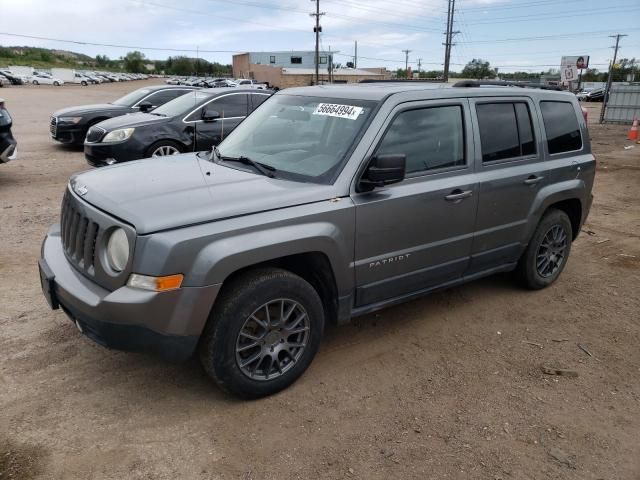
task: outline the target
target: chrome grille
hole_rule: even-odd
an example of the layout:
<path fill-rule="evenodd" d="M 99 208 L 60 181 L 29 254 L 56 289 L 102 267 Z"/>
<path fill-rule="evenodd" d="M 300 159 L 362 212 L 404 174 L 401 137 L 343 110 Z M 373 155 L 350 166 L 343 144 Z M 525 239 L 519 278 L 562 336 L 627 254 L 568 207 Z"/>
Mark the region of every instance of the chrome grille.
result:
<path fill-rule="evenodd" d="M 55 117 L 51 117 L 50 124 L 50 131 L 51 135 L 55 137 L 57 133 L 57 118 Z"/>
<path fill-rule="evenodd" d="M 82 210 L 76 203 L 67 189 L 64 196 L 61 212 L 61 230 L 62 244 L 67 258 L 76 266 L 90 275 L 94 275 L 94 269 L 96 242 L 99 232 L 100 226 L 95 222 L 83 215 Z"/>
<path fill-rule="evenodd" d="M 93 126 L 88 130 L 86 138 L 86 142 L 91 143 L 96 143 L 100 141 L 106 132 L 106 130 L 100 127 L 96 126 Z"/>

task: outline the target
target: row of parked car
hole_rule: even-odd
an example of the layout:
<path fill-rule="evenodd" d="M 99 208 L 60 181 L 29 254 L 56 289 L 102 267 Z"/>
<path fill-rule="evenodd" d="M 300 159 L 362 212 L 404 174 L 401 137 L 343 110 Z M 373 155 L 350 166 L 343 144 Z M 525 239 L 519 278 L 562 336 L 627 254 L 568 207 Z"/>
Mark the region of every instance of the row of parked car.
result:
<path fill-rule="evenodd" d="M 84 145 L 85 157 L 90 165 L 98 167 L 131 160 L 177 154 L 186 152 L 207 150 L 216 145 L 229 133 L 251 112 L 272 94 L 270 90 L 235 87 L 219 88 L 213 90 L 183 85 L 161 85 L 138 89 L 110 103 L 66 108 L 53 113 L 50 120 L 49 133 L 54 140 L 70 145 Z"/>
<path fill-rule="evenodd" d="M 33 71 L 31 75 L 22 75 L 9 69 L 0 69 L 0 87 L 7 85 L 23 85 L 27 84 L 40 85 L 49 85 L 60 86 L 66 83 L 84 85 L 105 83 L 148 79 L 149 75 L 139 74 L 105 72 L 85 71 L 81 72 L 68 69 L 57 69 L 58 72 Z"/>
<path fill-rule="evenodd" d="M 171 77 L 166 80 L 167 85 L 182 85 L 206 88 L 237 87 L 263 89 L 268 89 L 270 85 L 251 79 L 238 79 L 218 77 Z"/>

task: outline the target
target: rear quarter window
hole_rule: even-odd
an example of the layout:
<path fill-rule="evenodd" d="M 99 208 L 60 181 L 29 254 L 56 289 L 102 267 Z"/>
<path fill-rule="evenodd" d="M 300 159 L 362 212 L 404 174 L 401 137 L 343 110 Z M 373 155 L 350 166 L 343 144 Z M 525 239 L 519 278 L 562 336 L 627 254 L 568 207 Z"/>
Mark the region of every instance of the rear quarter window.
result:
<path fill-rule="evenodd" d="M 572 103 L 559 101 L 541 101 L 540 105 L 547 139 L 547 143 L 549 154 L 555 154 L 574 151 L 582 149 L 582 138 L 576 112 Z"/>

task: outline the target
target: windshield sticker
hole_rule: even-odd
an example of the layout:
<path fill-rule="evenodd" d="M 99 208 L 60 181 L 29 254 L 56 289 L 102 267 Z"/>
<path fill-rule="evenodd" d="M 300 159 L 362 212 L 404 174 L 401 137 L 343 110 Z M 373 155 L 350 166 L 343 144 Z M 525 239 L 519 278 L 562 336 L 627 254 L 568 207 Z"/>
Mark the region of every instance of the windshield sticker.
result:
<path fill-rule="evenodd" d="M 358 116 L 362 113 L 363 107 L 336 104 L 320 103 L 312 114 L 317 115 L 329 116 L 353 120 L 357 120 Z"/>

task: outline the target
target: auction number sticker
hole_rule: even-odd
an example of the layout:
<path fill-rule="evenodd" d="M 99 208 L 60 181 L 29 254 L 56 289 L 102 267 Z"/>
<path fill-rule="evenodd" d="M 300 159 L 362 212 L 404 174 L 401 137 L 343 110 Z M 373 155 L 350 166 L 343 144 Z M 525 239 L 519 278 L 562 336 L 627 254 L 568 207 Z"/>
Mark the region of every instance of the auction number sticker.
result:
<path fill-rule="evenodd" d="M 363 107 L 336 104 L 320 103 L 312 114 L 317 115 L 329 116 L 348 119 L 352 120 L 356 120 L 363 110 Z"/>

